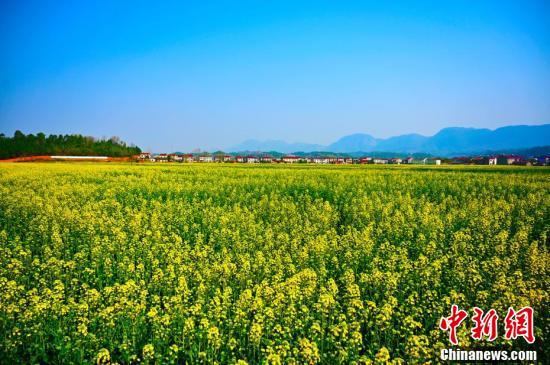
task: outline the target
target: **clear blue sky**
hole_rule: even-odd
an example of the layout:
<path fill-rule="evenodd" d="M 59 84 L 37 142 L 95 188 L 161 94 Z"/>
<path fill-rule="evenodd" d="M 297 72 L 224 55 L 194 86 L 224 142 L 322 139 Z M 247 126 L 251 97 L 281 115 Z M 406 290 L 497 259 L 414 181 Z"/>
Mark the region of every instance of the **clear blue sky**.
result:
<path fill-rule="evenodd" d="M 416 132 L 429 136 L 446 126 L 496 127 L 509 124 L 550 124 L 550 6 L 548 1 L 229 1 L 126 1 L 0 1 L 0 132 L 11 134 L 18 128 L 26 133 L 79 133 L 98 137 L 116 135 L 143 148 L 158 151 L 225 148 L 250 138 L 327 144 L 346 134 L 361 132 L 380 137 Z"/>

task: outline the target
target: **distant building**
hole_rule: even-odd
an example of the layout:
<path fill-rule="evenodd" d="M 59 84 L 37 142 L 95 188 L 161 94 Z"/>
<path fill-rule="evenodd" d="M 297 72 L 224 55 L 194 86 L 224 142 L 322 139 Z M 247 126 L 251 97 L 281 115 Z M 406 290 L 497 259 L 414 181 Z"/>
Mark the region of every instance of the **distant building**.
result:
<path fill-rule="evenodd" d="M 433 158 L 427 158 L 423 160 L 424 165 L 425 164 L 432 165 L 441 165 L 441 159 Z"/>
<path fill-rule="evenodd" d="M 498 160 L 497 157 L 491 156 L 492 157 L 488 157 L 487 161 L 488 163 L 486 164 L 491 165 L 497 165 Z"/>
<path fill-rule="evenodd" d="M 348 157 L 336 157 L 331 159 L 331 162 L 337 164 L 351 164 L 353 163 L 353 159 Z"/>
<path fill-rule="evenodd" d="M 264 155 L 260 157 L 260 162 L 263 163 L 272 163 L 273 161 L 273 157 L 266 155 Z"/>
<path fill-rule="evenodd" d="M 472 157 L 470 160 L 470 161 L 472 164 L 481 165 L 485 165 L 487 164 L 487 160 L 486 158 L 481 156 L 476 156 L 478 157 Z"/>
<path fill-rule="evenodd" d="M 198 157 L 198 161 L 204 163 L 209 163 L 213 162 L 213 157 L 210 155 L 203 155 Z"/>
<path fill-rule="evenodd" d="M 167 154 L 163 153 L 155 156 L 155 161 L 158 162 L 168 162 L 169 158 Z"/>
<path fill-rule="evenodd" d="M 189 163 L 194 162 L 194 158 L 193 154 L 186 154 L 181 158 L 183 158 L 183 162 Z"/>
<path fill-rule="evenodd" d="M 405 164 L 412 164 L 414 161 L 413 157 L 408 157 L 404 159 L 403 159 L 402 163 Z"/>
<path fill-rule="evenodd" d="M 282 160 L 285 163 L 295 163 L 299 162 L 300 158 L 298 156 L 288 155 L 283 157 Z"/>
<path fill-rule="evenodd" d="M 515 164 L 520 163 L 522 159 L 521 156 L 511 155 L 503 155 L 497 157 L 497 163 L 500 165 L 511 165 Z"/>
<path fill-rule="evenodd" d="M 143 161 L 154 161 L 154 159 L 151 153 L 147 152 L 143 152 L 138 156 L 138 160 Z"/>
<path fill-rule="evenodd" d="M 223 154 L 216 154 L 213 160 L 216 162 L 220 163 L 225 162 L 229 162 L 232 160 L 232 156 Z"/>
<path fill-rule="evenodd" d="M 182 162 L 183 160 L 183 156 L 180 154 L 170 154 L 168 155 L 169 161 L 178 162 Z"/>
<path fill-rule="evenodd" d="M 257 163 L 259 162 L 259 158 L 255 156 L 254 156 L 251 155 L 246 157 L 246 162 L 249 163 Z"/>
<path fill-rule="evenodd" d="M 321 157 L 317 156 L 319 157 L 313 157 L 312 162 L 316 164 L 327 164 L 329 163 L 329 159 L 326 157 Z"/>
<path fill-rule="evenodd" d="M 388 162 L 388 160 L 387 159 L 377 158 L 373 158 L 372 162 L 375 164 L 387 164 Z"/>
<path fill-rule="evenodd" d="M 452 159 L 451 163 L 454 164 L 469 164 L 470 162 L 470 158 L 468 157 L 456 157 Z"/>
<path fill-rule="evenodd" d="M 370 157 L 363 157 L 359 159 L 359 163 L 362 164 L 368 164 L 372 162 L 372 158 Z"/>

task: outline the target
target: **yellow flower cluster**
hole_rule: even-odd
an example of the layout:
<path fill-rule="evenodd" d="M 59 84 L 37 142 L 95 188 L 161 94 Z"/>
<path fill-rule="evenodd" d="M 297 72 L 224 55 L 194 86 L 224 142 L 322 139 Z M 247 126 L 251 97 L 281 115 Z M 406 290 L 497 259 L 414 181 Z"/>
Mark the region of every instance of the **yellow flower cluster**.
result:
<path fill-rule="evenodd" d="M 262 166 L 152 165 L 69 163 L 0 165 L 0 363 L 70 363 L 337 364 L 436 363 L 440 349 L 449 346 L 446 334 L 438 329 L 438 319 L 449 314 L 451 303 L 469 311 L 475 306 L 505 314 L 508 307 L 532 306 L 535 310 L 535 348 L 541 351 L 548 338 L 545 314 L 549 300 L 550 170 L 507 167 L 324 166 Z M 511 349 L 525 347 L 523 341 L 474 342 L 466 322 L 457 332 L 462 347 Z"/>

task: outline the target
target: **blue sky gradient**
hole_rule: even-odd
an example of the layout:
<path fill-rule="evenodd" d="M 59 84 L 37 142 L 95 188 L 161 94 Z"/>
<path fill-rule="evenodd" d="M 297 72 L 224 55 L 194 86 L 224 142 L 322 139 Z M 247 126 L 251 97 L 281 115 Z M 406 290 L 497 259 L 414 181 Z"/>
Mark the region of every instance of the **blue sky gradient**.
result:
<path fill-rule="evenodd" d="M 0 1 L 0 132 L 11 134 L 18 128 L 26 133 L 79 133 L 98 137 L 116 135 L 147 150 L 162 151 L 227 148 L 249 138 L 282 140 L 327 144 L 346 134 L 361 132 L 383 137 L 416 132 L 430 136 L 445 126 L 496 127 L 512 124 L 550 124 L 550 6 L 548 1 L 246 1 L 199 1 L 149 2 L 137 1 Z"/>

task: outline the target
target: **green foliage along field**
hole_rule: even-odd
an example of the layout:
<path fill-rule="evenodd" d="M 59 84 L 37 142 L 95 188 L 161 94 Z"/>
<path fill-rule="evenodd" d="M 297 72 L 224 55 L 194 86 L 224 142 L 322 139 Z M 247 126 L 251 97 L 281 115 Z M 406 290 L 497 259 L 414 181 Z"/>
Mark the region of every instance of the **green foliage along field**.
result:
<path fill-rule="evenodd" d="M 548 294 L 550 210 L 550 170 L 533 168 L 399 167 L 354 166 L 334 167 L 291 166 L 58 164 L 0 164 L 0 362 L 91 363 L 119 362 L 198 363 L 337 363 L 436 362 L 441 348 L 449 348 L 448 334 L 438 329 L 439 318 L 448 315 L 453 302 L 470 313 L 474 305 L 486 310 L 495 307 L 502 320 L 508 307 L 534 307 L 536 344 L 528 345 L 522 338 L 505 342 L 501 326 L 496 342 L 475 342 L 470 337 L 471 323 L 459 328 L 460 348 L 539 349 L 539 358 L 546 356 L 543 344 L 548 341 Z"/>

